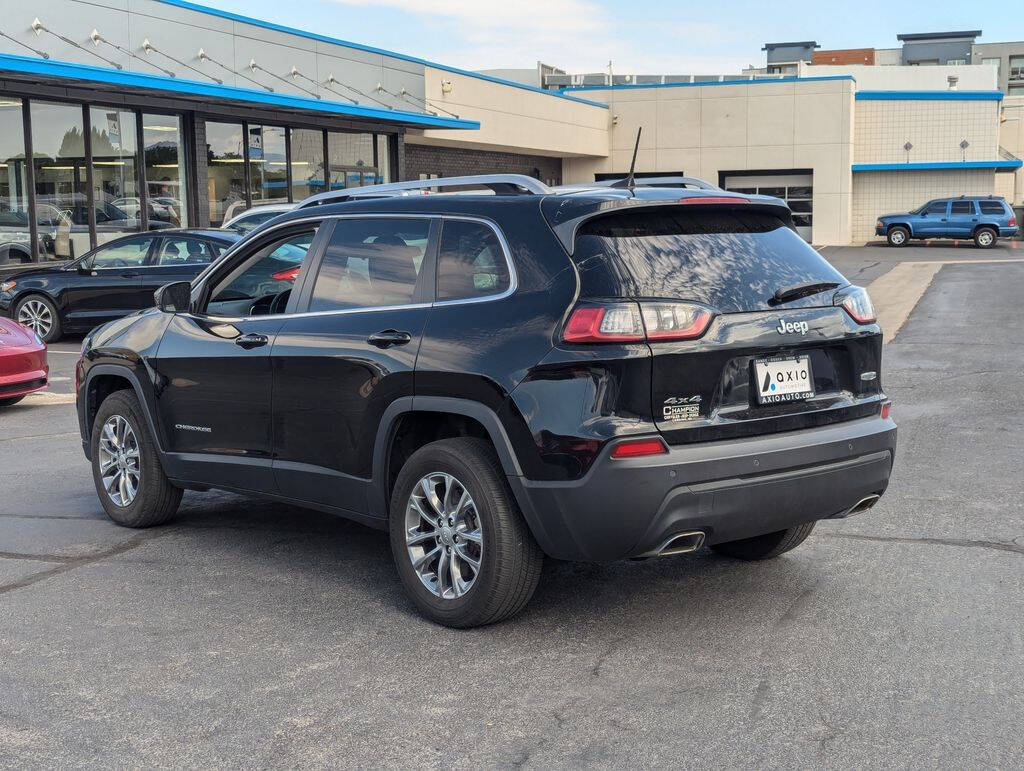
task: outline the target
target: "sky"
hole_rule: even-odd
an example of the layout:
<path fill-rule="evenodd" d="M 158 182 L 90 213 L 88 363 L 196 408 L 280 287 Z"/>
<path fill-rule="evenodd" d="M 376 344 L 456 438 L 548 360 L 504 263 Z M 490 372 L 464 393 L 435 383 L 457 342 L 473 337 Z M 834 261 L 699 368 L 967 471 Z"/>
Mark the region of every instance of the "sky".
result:
<path fill-rule="evenodd" d="M 869 47 L 898 48 L 897 33 L 971 29 L 984 30 L 979 42 L 1024 41 L 1024 7 L 1019 0 L 989 0 L 981 4 L 965 3 L 858 0 L 854 2 L 771 2 L 746 0 L 711 2 L 627 0 L 350 0 L 195 0 L 225 10 L 358 43 L 371 45 L 466 69 L 533 67 L 537 60 L 574 72 L 606 71 L 611 60 L 614 73 L 713 74 L 737 72 L 744 66 L 764 64 L 763 42 L 815 40 L 825 48 Z"/>

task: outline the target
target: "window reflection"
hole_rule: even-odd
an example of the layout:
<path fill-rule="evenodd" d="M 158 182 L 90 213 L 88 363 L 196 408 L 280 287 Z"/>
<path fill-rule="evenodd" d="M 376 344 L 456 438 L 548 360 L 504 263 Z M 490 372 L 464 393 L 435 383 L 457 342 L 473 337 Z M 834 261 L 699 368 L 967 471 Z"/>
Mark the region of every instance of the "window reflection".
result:
<path fill-rule="evenodd" d="M 185 169 L 184 136 L 180 116 L 143 114 L 143 136 L 148 204 L 150 228 L 187 226 L 189 222 L 186 203 L 186 186 L 182 183 L 187 179 Z"/>
<path fill-rule="evenodd" d="M 340 189 L 375 184 L 377 179 L 377 169 L 374 162 L 374 135 L 343 132 L 328 132 L 329 181 L 331 189 Z"/>
<path fill-rule="evenodd" d="M 28 195 L 23 126 L 22 103 L 20 99 L 1 98 L 0 103 L 0 265 L 7 263 L 21 263 L 30 261 L 32 252 L 28 219 Z"/>
<path fill-rule="evenodd" d="M 252 206 L 285 201 L 288 195 L 285 132 L 284 127 L 258 126 L 249 125 L 249 160 L 251 189 L 250 194 Z"/>
<path fill-rule="evenodd" d="M 322 130 L 294 129 L 291 132 L 291 167 L 293 200 L 300 201 L 309 196 L 324 191 L 324 138 Z"/>
<path fill-rule="evenodd" d="M 97 235 L 97 243 L 105 243 L 127 233 L 139 231 L 141 224 L 141 207 L 138 191 L 137 144 L 136 118 L 134 112 L 113 108 L 92 107 L 90 111 L 90 122 L 93 176 L 93 194 Z"/>
<path fill-rule="evenodd" d="M 58 104 L 32 101 L 31 106 L 33 161 L 35 181 L 35 203 L 39 233 L 40 260 L 68 260 L 84 254 L 90 247 L 90 240 L 86 183 L 86 165 L 82 107 L 76 105 Z"/>
<path fill-rule="evenodd" d="M 215 228 L 246 209 L 245 174 L 243 165 L 245 161 L 243 128 L 241 124 L 206 122 L 206 129 L 210 222 Z"/>

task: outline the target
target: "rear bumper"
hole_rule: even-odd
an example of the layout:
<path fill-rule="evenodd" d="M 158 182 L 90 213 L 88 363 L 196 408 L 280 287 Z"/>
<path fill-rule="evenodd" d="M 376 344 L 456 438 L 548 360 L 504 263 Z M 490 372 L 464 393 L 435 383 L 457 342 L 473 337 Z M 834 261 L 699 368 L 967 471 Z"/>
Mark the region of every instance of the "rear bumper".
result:
<path fill-rule="evenodd" d="M 883 494 L 887 486 L 895 452 L 897 430 L 894 421 L 876 416 L 840 424 L 749 439 L 716 442 L 672 448 L 668 454 L 649 458 L 611 460 L 608 447 L 584 478 L 570 482 L 535 482 L 516 477 L 509 478 L 524 514 L 544 552 L 553 557 L 566 560 L 607 561 L 649 554 L 674 534 L 698 530 L 704 532 L 709 545 L 785 529 L 809 521 L 842 515 L 866 496 Z"/>

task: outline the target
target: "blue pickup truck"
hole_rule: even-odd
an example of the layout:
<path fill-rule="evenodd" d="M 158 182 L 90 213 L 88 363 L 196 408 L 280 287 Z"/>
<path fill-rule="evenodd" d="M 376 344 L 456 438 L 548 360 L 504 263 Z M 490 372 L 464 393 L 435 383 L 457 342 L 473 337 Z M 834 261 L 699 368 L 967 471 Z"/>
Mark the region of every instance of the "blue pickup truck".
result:
<path fill-rule="evenodd" d="M 876 235 L 886 237 L 888 244 L 895 247 L 905 246 L 910 239 L 946 238 L 959 239 L 972 239 L 978 248 L 989 248 L 995 245 L 999 237 L 1012 237 L 1018 233 L 1018 226 L 1013 210 L 1002 197 L 988 196 L 960 196 L 953 198 L 934 199 L 907 213 L 882 215 L 878 218 L 875 230 Z"/>

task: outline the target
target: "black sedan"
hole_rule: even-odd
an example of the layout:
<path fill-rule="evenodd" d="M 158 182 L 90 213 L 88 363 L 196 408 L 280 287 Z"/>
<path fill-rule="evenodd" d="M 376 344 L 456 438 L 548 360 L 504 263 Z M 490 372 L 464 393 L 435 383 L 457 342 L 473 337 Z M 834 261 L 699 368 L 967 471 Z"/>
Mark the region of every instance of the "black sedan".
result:
<path fill-rule="evenodd" d="M 71 263 L 19 271 L 0 281 L 0 314 L 13 318 L 32 329 L 47 343 L 52 343 L 66 333 L 85 333 L 103 323 L 153 305 L 155 290 L 164 284 L 190 280 L 242 237 L 234 232 L 211 229 L 167 229 L 156 232 L 133 234 L 104 243 Z"/>

